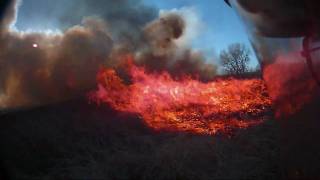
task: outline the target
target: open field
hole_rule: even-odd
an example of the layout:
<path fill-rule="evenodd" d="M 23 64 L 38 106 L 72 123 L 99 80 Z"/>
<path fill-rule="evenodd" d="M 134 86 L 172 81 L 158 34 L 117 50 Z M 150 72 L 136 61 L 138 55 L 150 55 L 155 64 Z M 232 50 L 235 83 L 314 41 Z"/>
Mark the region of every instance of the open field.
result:
<path fill-rule="evenodd" d="M 83 99 L 60 104 L 28 110 L 22 110 L 1 115 L 1 156 L 5 167 L 12 177 L 30 179 L 157 179 L 161 180 L 170 179 L 242 179 L 247 178 L 272 179 L 280 177 L 279 163 L 278 128 L 275 122 L 271 119 L 260 125 L 235 132 L 231 138 L 223 135 L 208 136 L 179 132 L 156 132 L 146 126 L 136 114 L 120 114 L 105 106 L 97 107 L 93 105 L 88 105 Z"/>

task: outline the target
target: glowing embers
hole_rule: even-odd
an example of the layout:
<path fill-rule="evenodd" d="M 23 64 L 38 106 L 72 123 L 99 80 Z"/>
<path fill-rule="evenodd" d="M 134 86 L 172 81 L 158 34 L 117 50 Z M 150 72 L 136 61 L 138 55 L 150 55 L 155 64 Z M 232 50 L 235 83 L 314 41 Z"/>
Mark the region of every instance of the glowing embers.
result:
<path fill-rule="evenodd" d="M 98 103 L 107 103 L 113 108 L 120 111 L 137 113 L 141 115 L 147 125 L 156 130 L 185 131 L 204 134 L 229 133 L 236 129 L 240 129 L 261 123 L 266 112 L 270 111 L 271 101 L 267 95 L 265 86 L 262 80 L 258 79 L 243 80 L 231 79 L 216 80 L 208 83 L 204 83 L 186 76 L 177 80 L 173 79 L 168 73 L 146 73 L 144 68 L 131 65 L 128 72 L 131 77 L 131 84 L 126 85 L 113 69 L 101 69 L 97 77 L 98 83 L 98 90 L 90 94 L 90 99 Z"/>

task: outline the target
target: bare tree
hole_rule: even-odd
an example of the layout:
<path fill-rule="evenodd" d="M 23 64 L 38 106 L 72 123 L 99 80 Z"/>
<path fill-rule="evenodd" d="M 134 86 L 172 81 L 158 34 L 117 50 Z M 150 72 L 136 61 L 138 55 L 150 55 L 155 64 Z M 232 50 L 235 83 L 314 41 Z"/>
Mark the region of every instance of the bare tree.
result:
<path fill-rule="evenodd" d="M 249 68 L 248 66 L 250 59 L 249 54 L 250 56 L 250 51 L 248 47 L 247 48 L 244 44 L 236 43 L 229 45 L 229 46 L 227 50 L 223 50 L 220 54 L 220 59 L 221 63 L 224 68 L 225 71 L 229 74 L 240 76 L 244 75 L 245 73 L 249 72 Z"/>

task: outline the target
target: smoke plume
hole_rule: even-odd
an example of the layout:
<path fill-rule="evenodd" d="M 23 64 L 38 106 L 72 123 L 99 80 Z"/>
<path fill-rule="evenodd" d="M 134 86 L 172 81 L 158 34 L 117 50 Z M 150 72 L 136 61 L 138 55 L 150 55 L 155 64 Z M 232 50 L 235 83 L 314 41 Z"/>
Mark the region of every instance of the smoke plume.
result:
<path fill-rule="evenodd" d="M 143 41 L 143 35 L 141 29 L 149 22 L 157 18 L 157 10 L 154 8 L 143 4 L 142 0 L 119 0 L 115 1 L 111 0 L 71 0 L 69 3 L 69 6 L 65 11 L 58 15 L 59 23 L 62 28 L 73 26 L 77 24 L 84 17 L 92 16 L 93 15 L 98 16 L 106 22 L 108 23 L 110 31 L 112 35 L 114 40 L 123 43 L 121 44 L 126 44 L 126 48 L 130 48 L 130 50 L 134 51 L 140 48 Z M 74 11 L 74 7 L 76 7 L 80 10 Z M 62 1 L 62 6 L 66 1 Z"/>
<path fill-rule="evenodd" d="M 4 2 L 0 14 L 0 49 L 0 62 L 1 66 L 0 73 L 0 107 L 5 108 L 33 106 L 46 104 L 64 100 L 87 93 L 90 89 L 95 87 L 97 73 L 101 65 L 121 69 L 125 63 L 123 57 L 129 54 L 134 56 L 135 64 L 140 65 L 151 71 L 169 71 L 173 76 L 186 75 L 196 76 L 204 80 L 211 78 L 215 75 L 215 66 L 207 64 L 202 54 L 193 50 L 189 47 L 177 42 L 186 35 L 187 20 L 181 14 L 169 12 L 160 14 L 158 19 L 155 15 L 155 9 L 144 6 L 139 0 L 104 1 L 100 0 L 88 1 L 90 0 L 71 1 L 67 4 L 78 3 L 72 7 L 79 7 L 80 11 L 67 10 L 58 17 L 61 27 L 64 27 L 60 33 L 45 33 L 16 31 L 11 28 L 16 19 L 19 1 L 12 1 Z"/>
<path fill-rule="evenodd" d="M 0 75 L 1 93 L 1 105 L 8 106 L 16 106 L 28 104 L 32 104 L 36 105 L 45 102 L 52 102 L 84 92 L 94 85 L 95 75 L 97 70 L 109 53 L 112 47 L 112 41 L 102 21 L 95 19 L 85 19 L 82 25 L 73 27 L 64 32 L 64 34 L 52 35 L 39 34 L 39 33 L 22 34 L 15 32 L 6 32 L 2 34 L 0 59 L 1 67 Z"/>
<path fill-rule="evenodd" d="M 144 29 L 144 34 L 146 38 L 147 44 L 147 48 L 140 52 L 137 58 L 138 64 L 146 65 L 146 69 L 159 71 L 166 70 L 174 75 L 179 76 L 187 74 L 189 75 L 198 77 L 202 80 L 207 80 L 211 79 L 215 76 L 216 72 L 216 68 L 214 65 L 207 63 L 204 57 L 201 53 L 194 50 L 190 48 L 186 44 L 179 41 L 189 36 L 190 35 L 186 35 L 186 25 L 187 27 L 186 21 L 183 17 L 176 12 L 163 12 L 158 19 L 155 20 L 146 25 Z"/>

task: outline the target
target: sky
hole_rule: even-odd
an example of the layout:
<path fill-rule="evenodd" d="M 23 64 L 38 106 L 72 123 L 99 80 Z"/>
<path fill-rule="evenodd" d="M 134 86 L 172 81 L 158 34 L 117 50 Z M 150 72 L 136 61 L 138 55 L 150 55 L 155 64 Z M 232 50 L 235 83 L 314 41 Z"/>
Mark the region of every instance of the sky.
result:
<path fill-rule="evenodd" d="M 253 51 L 246 32 L 244 26 L 234 10 L 230 7 L 222 0 L 141 0 L 148 5 L 154 7 L 160 11 L 163 10 L 174 10 L 172 9 L 180 10 L 184 8 L 191 8 L 199 18 L 201 25 L 200 32 L 196 38 L 193 38 L 191 43 L 194 49 L 197 49 L 203 52 L 209 61 L 217 64 L 220 51 L 227 48 L 231 43 L 245 43 L 251 50 L 251 60 L 250 64 L 252 68 L 257 66 L 257 61 Z M 24 1 L 20 7 L 16 25 L 19 30 L 27 30 L 31 27 L 38 30 L 49 30 L 56 31 L 57 20 L 55 19 L 46 20 L 43 16 L 33 16 L 34 13 L 41 14 L 50 15 L 54 16 L 59 13 L 57 11 L 63 11 L 63 8 L 68 7 L 68 1 L 60 0 L 55 0 L 58 2 L 64 2 L 65 6 L 63 7 L 54 7 L 62 3 L 54 3 L 55 1 L 24 0 Z M 46 6 L 50 6 L 50 8 L 46 8 Z"/>

